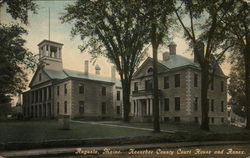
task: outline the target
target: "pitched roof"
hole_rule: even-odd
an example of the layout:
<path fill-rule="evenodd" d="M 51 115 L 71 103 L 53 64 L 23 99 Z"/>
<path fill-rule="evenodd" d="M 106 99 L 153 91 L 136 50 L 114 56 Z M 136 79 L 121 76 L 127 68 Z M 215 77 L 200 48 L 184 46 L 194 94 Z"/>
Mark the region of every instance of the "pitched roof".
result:
<path fill-rule="evenodd" d="M 42 70 L 52 79 L 64 79 L 68 77 L 64 72 L 65 71 L 57 71 L 45 69 Z"/>
<path fill-rule="evenodd" d="M 83 72 L 71 70 L 64 69 L 63 71 L 70 77 L 85 79 L 100 81 L 110 82 L 114 82 L 110 80 L 112 79 L 111 78 L 105 77 L 99 75 L 89 74 L 87 75 Z"/>
<path fill-rule="evenodd" d="M 194 62 L 193 60 L 180 55 L 169 55 L 169 59 L 165 61 L 161 60 L 159 60 L 159 63 L 163 64 L 165 66 L 170 69 L 171 69 L 184 66 L 193 66 L 197 68 L 201 67 L 199 65 L 199 64 Z"/>
<path fill-rule="evenodd" d="M 107 77 L 99 76 L 101 75 L 89 74 L 87 75 L 83 72 L 71 70 L 64 69 L 61 71 L 57 71 L 45 69 L 44 70 L 48 76 L 52 79 L 64 79 L 68 77 L 70 77 L 82 79 L 87 79 L 96 81 L 100 81 L 114 83 L 118 86 L 121 86 L 121 82 L 118 80 L 115 81 L 115 82 L 110 79 L 112 78 Z"/>

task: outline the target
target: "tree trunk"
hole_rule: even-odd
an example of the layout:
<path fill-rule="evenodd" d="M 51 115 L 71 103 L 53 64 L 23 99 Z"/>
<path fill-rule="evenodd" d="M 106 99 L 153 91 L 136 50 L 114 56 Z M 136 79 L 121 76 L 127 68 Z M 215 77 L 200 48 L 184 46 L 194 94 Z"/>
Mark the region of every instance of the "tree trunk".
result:
<path fill-rule="evenodd" d="M 123 121 L 125 122 L 129 122 L 130 118 L 129 120 L 130 105 L 130 88 L 131 82 L 126 80 L 125 79 L 122 83 L 124 84 L 122 84 L 123 98 Z"/>
<path fill-rule="evenodd" d="M 249 33 L 246 40 L 246 46 L 244 50 L 245 69 L 245 87 L 246 89 L 245 88 L 246 98 L 246 108 L 247 120 L 246 129 L 250 130 L 250 33 Z"/>
<path fill-rule="evenodd" d="M 155 8 L 156 4 L 155 0 L 152 0 L 151 3 L 151 10 L 150 17 L 152 21 L 151 26 L 150 37 L 151 35 L 151 41 L 153 52 L 153 122 L 154 132 L 160 132 L 159 113 L 159 101 L 158 84 L 158 66 L 157 68 L 158 60 L 157 54 L 159 43 L 161 39 L 159 39 L 159 33 L 157 37 L 157 23 L 156 12 Z"/>
<path fill-rule="evenodd" d="M 209 108 L 207 96 L 208 89 L 208 85 L 209 79 L 208 81 L 209 73 L 209 68 L 207 63 L 203 63 L 205 64 L 201 66 L 201 111 L 202 117 L 201 124 L 200 128 L 203 130 L 209 131 L 209 121 L 208 114 Z"/>
<path fill-rule="evenodd" d="M 199 62 L 201 69 L 201 113 L 202 117 L 201 120 L 201 124 L 200 129 L 208 131 L 209 129 L 209 122 L 208 113 L 209 107 L 207 97 L 209 81 L 209 59 L 207 60 L 205 59 L 204 50 L 204 43 L 200 41 L 197 41 L 194 46 L 194 53 L 198 62 Z"/>
<path fill-rule="evenodd" d="M 153 114 L 154 130 L 156 132 L 160 132 L 159 114 L 159 101 L 158 84 L 158 68 L 157 66 L 158 62 L 157 51 L 158 47 L 157 45 L 159 44 L 155 44 L 151 47 L 153 47 L 153 82 L 154 86 L 153 88 L 154 94 L 153 92 L 154 97 L 153 102 Z"/>

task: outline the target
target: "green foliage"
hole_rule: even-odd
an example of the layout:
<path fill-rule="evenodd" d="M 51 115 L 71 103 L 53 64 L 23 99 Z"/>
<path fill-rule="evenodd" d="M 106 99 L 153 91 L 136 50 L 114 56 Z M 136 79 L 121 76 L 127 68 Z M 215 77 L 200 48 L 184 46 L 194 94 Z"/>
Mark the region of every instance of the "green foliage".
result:
<path fill-rule="evenodd" d="M 142 1 L 134 0 L 104 0 L 100 1 L 78 0 L 72 5 L 68 5 L 66 8 L 66 14 L 61 18 L 62 22 L 73 22 L 74 26 L 72 30 L 72 35 L 74 36 L 79 35 L 83 43 L 80 47 L 81 51 L 87 50 L 95 60 L 99 56 L 103 56 L 110 60 L 110 62 L 115 64 L 121 79 L 123 90 L 124 114 L 124 121 L 128 121 L 128 119 L 130 104 L 129 100 L 130 94 L 130 86 L 133 73 L 145 56 L 145 51 L 144 45 L 148 43 L 149 32 L 148 19 L 145 15 L 145 12 Z"/>
<path fill-rule="evenodd" d="M 224 24 L 225 25 L 226 25 L 226 33 L 227 38 L 226 40 L 227 42 L 232 44 L 233 46 L 230 50 L 230 58 L 229 58 L 232 63 L 238 62 L 239 57 L 243 59 L 240 60 L 243 60 L 244 56 L 242 56 L 243 53 L 247 46 L 247 37 L 250 32 L 250 27 L 249 23 L 250 19 L 250 4 L 246 2 L 243 0 L 237 0 L 231 7 L 230 12 L 227 13 L 222 20 Z"/>
<path fill-rule="evenodd" d="M 27 79 L 27 75 L 25 70 L 30 69 L 30 68 L 34 70 L 35 66 L 35 58 L 32 53 L 27 50 L 24 46 L 26 41 L 22 38 L 22 35 L 27 34 L 27 31 L 20 26 L 16 24 L 16 25 L 12 24 L 8 25 L 0 24 L 0 72 L 0 104 L 5 104 L 11 102 L 11 96 L 22 92 L 26 87 Z M 29 10 L 35 13 L 37 5 L 31 0 L 2 0 L 0 3 L 1 8 L 5 3 L 7 7 L 7 12 L 11 15 L 14 20 L 19 19 L 22 23 L 27 24 L 28 22 L 28 12 Z"/>
<path fill-rule="evenodd" d="M 13 19 L 17 20 L 18 19 L 23 23 L 27 24 L 28 22 L 28 11 L 33 11 L 31 12 L 36 13 L 36 11 L 37 5 L 32 1 L 34 0 L 1 0 L 0 3 L 0 7 L 4 4 L 8 5 L 6 11 L 11 15 Z"/>
<path fill-rule="evenodd" d="M 72 30 L 72 36 L 80 35 L 81 39 L 83 43 L 79 48 L 83 51 L 87 49 L 90 54 L 95 58 L 99 56 L 103 56 L 107 57 L 110 61 L 116 65 L 120 74 L 125 73 L 126 69 L 131 70 L 132 72 L 127 71 L 127 75 L 130 76 L 133 72 L 133 69 L 139 65 L 145 54 L 143 48 L 146 38 L 147 28 L 143 25 L 145 21 L 140 10 L 140 3 L 137 3 L 137 1 L 118 1 L 114 0 L 108 1 L 107 0 L 101 1 L 94 1 L 85 0 L 81 1 L 77 1 L 74 5 L 70 5 L 66 8 L 67 14 L 61 18 L 63 22 L 74 22 L 74 27 Z"/>
<path fill-rule="evenodd" d="M 232 65 L 229 77 L 230 77 L 229 81 L 228 90 L 229 94 L 231 97 L 229 101 L 229 103 L 230 105 L 231 103 L 233 112 L 240 116 L 245 117 L 246 117 L 246 103 L 245 84 L 245 73 L 244 62 L 242 59 L 242 57 L 240 57 L 238 61 L 235 61 L 235 64 Z"/>
<path fill-rule="evenodd" d="M 25 83 L 27 83 L 27 75 L 25 71 L 29 68 L 34 68 L 35 66 L 35 59 L 32 53 L 30 52 L 25 48 L 24 47 L 25 41 L 26 40 L 22 39 L 22 35 L 28 33 L 23 28 L 18 25 L 13 25 L 9 26 L 5 25 L 0 25 L 0 35 L 1 33 L 0 40 L 0 75 L 0 96 L 3 97 L 10 97 L 10 95 L 20 93 L 23 89 L 27 88 L 26 87 Z M 5 100 L 1 100 L 1 102 L 4 102 L 9 100 L 7 99 L 3 99 Z"/>

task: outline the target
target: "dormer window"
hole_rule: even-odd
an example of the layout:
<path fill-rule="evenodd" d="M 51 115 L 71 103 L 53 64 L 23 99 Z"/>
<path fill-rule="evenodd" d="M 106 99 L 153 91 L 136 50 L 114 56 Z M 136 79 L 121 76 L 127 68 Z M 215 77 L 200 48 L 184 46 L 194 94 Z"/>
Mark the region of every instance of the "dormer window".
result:
<path fill-rule="evenodd" d="M 147 71 L 148 75 L 149 74 L 153 73 L 153 68 L 151 66 Z"/>

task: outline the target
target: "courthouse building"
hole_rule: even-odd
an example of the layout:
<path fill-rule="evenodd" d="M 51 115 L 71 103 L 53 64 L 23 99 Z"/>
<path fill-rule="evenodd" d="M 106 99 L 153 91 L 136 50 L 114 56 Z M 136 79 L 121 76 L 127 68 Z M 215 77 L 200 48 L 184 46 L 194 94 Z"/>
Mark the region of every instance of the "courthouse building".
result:
<path fill-rule="evenodd" d="M 114 66 L 111 71 L 111 77 L 102 77 L 100 74 L 101 69 L 97 64 L 95 68 L 96 72 L 95 74 L 89 73 L 89 61 L 84 61 L 84 70 L 83 72 L 64 69 L 62 59 L 62 50 L 63 44 L 46 40 L 44 40 L 38 44 L 39 50 L 40 61 L 45 63 L 43 67 L 37 69 L 29 85 L 30 89 L 23 93 L 23 111 L 25 117 L 34 118 L 51 118 L 56 117 L 61 114 L 66 114 L 71 116 L 71 118 L 79 117 L 89 119 L 117 118 L 121 118 L 122 108 L 122 96 L 121 83 L 115 79 L 115 75 L 116 71 Z"/>
<path fill-rule="evenodd" d="M 176 54 L 176 44 L 172 42 L 169 46 L 170 51 L 163 54 L 163 59 L 158 62 L 158 73 L 160 101 L 159 105 L 160 109 L 160 117 L 161 121 L 186 122 L 195 122 L 197 123 L 201 121 L 201 73 L 199 64 L 195 60 L 189 59 L 180 55 Z M 152 66 L 153 58 L 148 57 L 135 73 L 133 77 L 131 91 L 132 89 L 131 100 L 131 110 L 130 114 L 133 121 L 152 121 L 153 89 L 153 70 Z M 226 88 L 227 78 L 219 66 L 218 66 L 215 73 L 214 79 L 211 83 L 208 90 L 209 112 L 209 119 L 211 124 L 222 124 L 226 121 L 227 115 L 226 107 L 227 103 L 227 86 Z"/>

